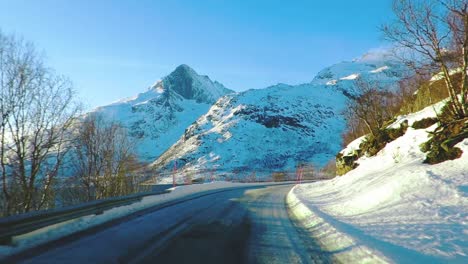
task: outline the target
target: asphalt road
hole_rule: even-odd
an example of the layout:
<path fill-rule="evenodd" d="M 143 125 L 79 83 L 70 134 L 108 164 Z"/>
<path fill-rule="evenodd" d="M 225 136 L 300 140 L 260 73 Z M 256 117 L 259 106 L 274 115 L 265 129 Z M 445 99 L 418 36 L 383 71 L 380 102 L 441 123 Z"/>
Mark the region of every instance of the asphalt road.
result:
<path fill-rule="evenodd" d="M 329 262 L 314 248 L 313 244 L 290 220 L 284 203 L 286 194 L 293 185 L 284 185 L 256 188 L 231 190 L 205 196 L 171 206 L 140 216 L 80 238 L 57 245 L 27 259 L 22 259 L 21 263 L 323 263 Z"/>

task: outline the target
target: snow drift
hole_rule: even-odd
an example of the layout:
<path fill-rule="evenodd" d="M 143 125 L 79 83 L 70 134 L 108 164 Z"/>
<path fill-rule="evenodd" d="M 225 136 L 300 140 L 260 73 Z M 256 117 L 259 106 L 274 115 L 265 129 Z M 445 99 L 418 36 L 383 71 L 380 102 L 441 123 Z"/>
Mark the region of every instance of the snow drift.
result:
<path fill-rule="evenodd" d="M 414 129 L 409 127 L 405 135 L 388 144 L 375 157 L 363 157 L 358 160 L 359 166 L 343 176 L 331 180 L 296 186 L 287 198 L 293 215 L 305 225 L 312 236 L 316 238 L 324 249 L 336 259 L 342 262 L 352 262 L 441 263 L 468 263 L 468 138 L 455 145 L 463 151 L 461 158 L 434 165 L 422 164 L 425 154 L 419 149 L 420 144 L 428 140 L 429 133 L 436 128 L 437 124 L 425 129 Z M 435 112 L 440 110 L 443 102 L 416 113 L 399 117 L 393 127 L 408 119 L 409 124 L 427 117 L 435 117 Z M 353 151 L 363 138 L 351 143 L 342 153 Z"/>

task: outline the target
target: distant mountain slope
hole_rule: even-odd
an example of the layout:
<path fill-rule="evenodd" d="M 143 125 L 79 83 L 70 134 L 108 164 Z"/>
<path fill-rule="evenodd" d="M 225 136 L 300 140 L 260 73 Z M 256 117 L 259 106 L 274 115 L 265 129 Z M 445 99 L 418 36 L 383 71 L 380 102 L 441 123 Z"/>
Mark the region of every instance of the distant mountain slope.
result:
<path fill-rule="evenodd" d="M 259 171 L 275 169 L 293 168 L 299 160 L 306 162 L 313 160 L 322 164 L 334 156 L 334 152 L 340 148 L 340 142 L 331 131 L 342 131 L 344 127 L 343 119 L 339 114 L 344 104 L 344 97 L 337 91 L 323 87 L 315 87 L 309 84 L 294 86 L 282 84 L 259 90 L 252 90 L 238 94 L 229 95 L 222 98 L 204 115 L 187 129 L 183 137 L 154 163 L 155 167 L 167 166 L 176 159 L 180 166 L 186 166 L 197 169 L 207 169 L 251 171 L 255 170 Z"/>
<path fill-rule="evenodd" d="M 208 110 L 219 97 L 234 92 L 224 87 L 221 83 L 211 81 L 209 77 L 199 75 L 187 65 L 179 65 L 172 73 L 156 83 L 145 92 L 141 93 L 134 97 L 130 98 L 105 106 L 99 107 L 90 113 L 102 114 L 105 119 L 119 122 L 128 129 L 130 135 L 138 140 L 138 147 L 137 151 L 141 160 L 147 161 L 151 161 L 155 159 L 177 141 L 187 127 L 208 111 Z"/>
<path fill-rule="evenodd" d="M 341 134 L 346 127 L 342 113 L 348 95 L 356 95 L 355 82 L 356 77 L 379 80 L 391 89 L 404 74 L 404 67 L 384 57 L 365 57 L 358 60 L 337 64 L 320 72 L 311 83 L 293 86 L 280 84 L 263 89 L 253 90 L 225 96 L 218 100 L 213 107 L 186 130 L 183 136 L 159 158 L 153 164 L 154 168 L 169 169 L 175 161 L 185 170 L 200 169 L 214 169 L 228 172 L 237 171 L 251 172 L 252 171 L 293 170 L 298 162 L 313 163 L 320 166 L 334 157 L 341 148 Z"/>
<path fill-rule="evenodd" d="M 354 80 L 361 78 L 365 80 L 378 82 L 384 89 L 394 89 L 398 86 L 394 85 L 408 73 L 408 69 L 402 64 L 394 60 L 390 54 L 383 52 L 377 53 L 368 53 L 360 58 L 350 62 L 343 62 L 333 65 L 322 70 L 316 75 L 311 84 L 318 85 L 324 85 L 332 87 L 341 91 L 346 95 L 356 95 L 358 94 Z"/>

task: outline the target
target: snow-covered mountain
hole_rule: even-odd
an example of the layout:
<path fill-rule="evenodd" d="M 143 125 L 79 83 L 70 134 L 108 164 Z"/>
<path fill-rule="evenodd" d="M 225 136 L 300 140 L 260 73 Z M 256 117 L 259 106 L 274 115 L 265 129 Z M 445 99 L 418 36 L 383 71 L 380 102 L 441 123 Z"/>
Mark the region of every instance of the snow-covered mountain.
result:
<path fill-rule="evenodd" d="M 399 62 L 395 61 L 390 53 L 381 51 L 383 52 L 374 52 L 368 53 L 358 59 L 348 62 L 343 62 L 333 65 L 322 70 L 318 73 L 311 83 L 314 85 L 324 85 L 332 87 L 341 91 L 346 95 L 354 95 L 358 94 L 354 80 L 359 78 L 377 82 L 384 89 L 392 89 L 396 87 L 395 84 L 408 73 L 408 69 Z"/>
<path fill-rule="evenodd" d="M 177 141 L 187 127 L 208 111 L 215 101 L 222 96 L 233 92 L 216 81 L 212 81 L 206 76 L 199 75 L 187 65 L 180 65 L 170 74 L 150 87 L 146 92 L 141 93 L 134 97 L 125 99 L 109 105 L 100 107 L 91 112 L 102 115 L 105 119 L 121 123 L 128 131 L 131 136 L 137 139 L 137 152 L 141 160 L 148 161 L 153 161 Z"/>
<path fill-rule="evenodd" d="M 344 96 L 335 90 L 324 87 L 315 87 L 309 84 L 294 86 L 281 84 L 264 89 L 252 90 L 223 97 L 204 115 L 188 128 L 178 142 L 167 151 L 153 164 L 157 167 L 167 167 L 177 159 L 179 165 L 197 169 L 214 169 L 228 171 L 249 171 L 278 170 L 286 168 L 292 168 L 300 161 L 308 162 L 312 160 L 322 164 L 334 156 L 340 146 L 340 142 L 334 132 L 344 130 L 344 123 L 339 113 L 344 105 Z"/>
<path fill-rule="evenodd" d="M 345 123 L 342 114 L 348 96 L 356 94 L 355 81 L 358 77 L 372 80 L 374 79 L 392 88 L 405 72 L 404 67 L 385 56 L 364 56 L 363 58 L 334 65 L 325 69 L 318 74 L 311 83 L 293 86 L 280 84 L 263 89 L 255 89 L 222 97 L 202 116 L 193 124 L 186 129 L 184 135 L 158 159 L 152 164 L 156 169 L 167 170 L 175 163 L 187 170 L 213 170 L 231 172 L 252 172 L 293 170 L 298 163 L 313 163 L 320 166 L 332 159 L 341 148 L 341 135 L 345 128 Z"/>

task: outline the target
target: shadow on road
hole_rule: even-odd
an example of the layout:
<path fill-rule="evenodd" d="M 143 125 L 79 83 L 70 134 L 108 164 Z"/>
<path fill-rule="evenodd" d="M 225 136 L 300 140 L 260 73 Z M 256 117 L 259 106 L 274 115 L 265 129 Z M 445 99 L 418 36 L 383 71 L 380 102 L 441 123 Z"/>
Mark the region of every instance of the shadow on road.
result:
<path fill-rule="evenodd" d="M 250 229 L 250 225 L 246 218 L 239 224 L 233 225 L 222 221 L 218 221 L 204 225 L 196 225 L 192 227 L 179 238 L 171 243 L 157 256 L 144 259 L 142 263 L 200 263 L 213 264 L 223 263 L 230 264 L 246 262 L 246 246 L 245 242 L 248 238 Z"/>

